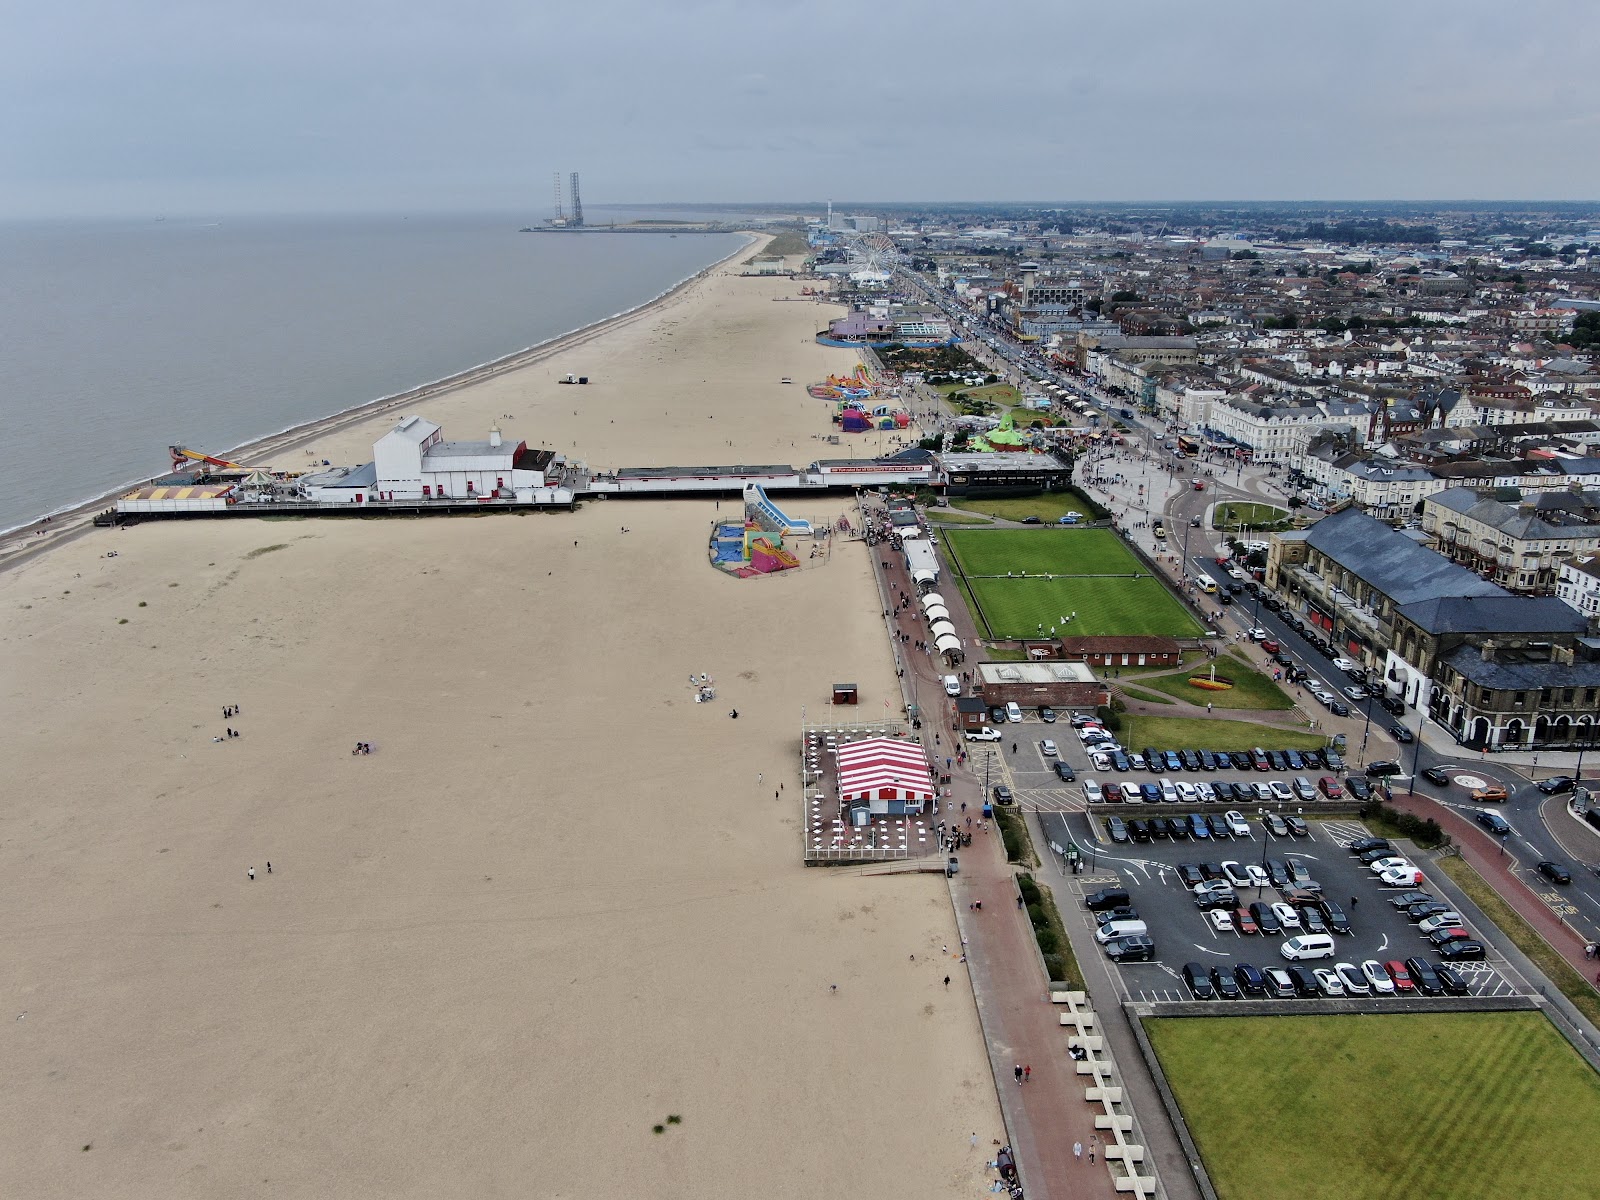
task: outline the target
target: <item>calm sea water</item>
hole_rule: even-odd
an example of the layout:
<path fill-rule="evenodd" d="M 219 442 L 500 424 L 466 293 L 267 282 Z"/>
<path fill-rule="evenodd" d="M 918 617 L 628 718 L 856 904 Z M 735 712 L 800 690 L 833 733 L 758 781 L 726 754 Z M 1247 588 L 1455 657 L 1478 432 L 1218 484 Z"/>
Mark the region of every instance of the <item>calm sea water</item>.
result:
<path fill-rule="evenodd" d="M 470 217 L 0 224 L 0 531 L 165 469 L 169 443 L 215 452 L 495 359 L 640 304 L 741 246 L 739 235 L 518 235 L 516 218 Z"/>

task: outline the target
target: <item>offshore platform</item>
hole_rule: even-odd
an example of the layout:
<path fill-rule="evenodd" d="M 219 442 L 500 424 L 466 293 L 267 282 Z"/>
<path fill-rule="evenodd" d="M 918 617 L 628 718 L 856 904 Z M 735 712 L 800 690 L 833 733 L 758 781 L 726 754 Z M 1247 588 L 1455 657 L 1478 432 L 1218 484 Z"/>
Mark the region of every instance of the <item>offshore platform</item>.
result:
<path fill-rule="evenodd" d="M 553 175 L 553 190 L 556 215 L 547 222 L 548 227 L 562 229 L 583 229 L 584 221 L 580 190 L 580 177 L 577 171 L 570 172 L 570 208 L 564 206 L 561 173 L 557 170 Z"/>

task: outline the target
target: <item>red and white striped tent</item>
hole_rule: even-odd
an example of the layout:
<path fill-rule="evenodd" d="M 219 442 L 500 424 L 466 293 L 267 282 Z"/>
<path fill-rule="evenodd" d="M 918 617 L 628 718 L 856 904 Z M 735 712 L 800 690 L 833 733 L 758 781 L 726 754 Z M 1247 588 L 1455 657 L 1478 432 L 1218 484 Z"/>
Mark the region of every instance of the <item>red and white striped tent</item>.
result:
<path fill-rule="evenodd" d="M 934 797 L 934 786 L 923 748 L 917 743 L 888 738 L 875 738 L 852 742 L 840 747 L 837 756 L 840 799 L 843 804 L 866 801 L 871 813 L 924 812 Z"/>

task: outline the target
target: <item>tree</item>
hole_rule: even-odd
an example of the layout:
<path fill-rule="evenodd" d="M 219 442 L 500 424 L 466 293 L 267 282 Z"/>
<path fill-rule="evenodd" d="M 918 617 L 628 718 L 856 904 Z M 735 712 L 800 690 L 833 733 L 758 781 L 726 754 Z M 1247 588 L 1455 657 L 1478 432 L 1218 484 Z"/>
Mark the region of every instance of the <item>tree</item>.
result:
<path fill-rule="evenodd" d="M 1114 293 L 1111 297 L 1112 303 L 1125 302 L 1138 302 L 1142 300 L 1140 294 L 1134 291 L 1121 290 Z"/>

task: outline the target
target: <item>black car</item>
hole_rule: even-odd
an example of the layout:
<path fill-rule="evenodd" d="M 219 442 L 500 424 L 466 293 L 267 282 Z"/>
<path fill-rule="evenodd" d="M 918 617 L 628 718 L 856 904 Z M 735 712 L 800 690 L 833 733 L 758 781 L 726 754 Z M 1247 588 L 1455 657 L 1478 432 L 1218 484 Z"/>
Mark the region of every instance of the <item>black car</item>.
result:
<path fill-rule="evenodd" d="M 1370 777 L 1393 777 L 1403 774 L 1403 768 L 1395 762 L 1384 760 L 1377 760 L 1368 764 L 1365 769 L 1365 774 Z"/>
<path fill-rule="evenodd" d="M 1270 905 L 1259 901 L 1251 904 L 1249 910 L 1260 931 L 1264 935 L 1277 935 L 1281 933 L 1281 926 Z"/>
<path fill-rule="evenodd" d="M 1466 931 L 1461 925 L 1436 928 L 1426 935 L 1427 939 L 1437 951 L 1441 951 L 1445 947 L 1453 943 L 1469 940 Z"/>
<path fill-rule="evenodd" d="M 1309 837 L 1309 827 L 1303 818 L 1293 815 L 1287 815 L 1282 818 L 1291 835 L 1295 837 Z"/>
<path fill-rule="evenodd" d="M 1114 961 L 1147 961 L 1155 958 L 1155 943 L 1150 937 L 1141 935 L 1129 935 L 1109 940 L 1104 947 L 1106 955 Z"/>
<path fill-rule="evenodd" d="M 1276 750 L 1267 751 L 1267 759 L 1271 770 L 1275 772 L 1286 772 L 1289 768 L 1283 752 Z"/>
<path fill-rule="evenodd" d="M 1322 752 L 1314 750 L 1299 751 L 1303 766 L 1307 770 L 1320 770 L 1324 765 Z"/>
<path fill-rule="evenodd" d="M 1343 772 L 1345 768 L 1345 763 L 1341 755 L 1331 748 L 1326 748 L 1319 753 L 1324 765 L 1329 770 L 1335 772 Z"/>
<path fill-rule="evenodd" d="M 1215 756 L 1209 751 L 1199 751 L 1198 754 L 1200 765 L 1200 769 L 1209 772 L 1213 771 L 1217 769 L 1217 762 Z"/>
<path fill-rule="evenodd" d="M 1541 792 L 1548 795 L 1561 794 L 1570 792 L 1574 789 L 1576 781 L 1572 776 L 1558 775 L 1539 781 L 1536 785 Z"/>
<path fill-rule="evenodd" d="M 1291 886 L 1292 880 L 1287 865 L 1284 861 L 1273 858 L 1266 860 L 1266 868 L 1274 888 L 1285 888 Z"/>
<path fill-rule="evenodd" d="M 1327 706 L 1332 713 L 1339 717 L 1348 717 L 1350 713 L 1349 707 L 1341 701 L 1335 698 L 1329 701 Z"/>
<path fill-rule="evenodd" d="M 1452 781 L 1451 777 L 1443 768 L 1436 766 L 1431 766 L 1422 770 L 1421 774 L 1424 779 L 1438 786 L 1449 786 Z"/>
<path fill-rule="evenodd" d="M 1387 847 L 1366 850 L 1357 856 L 1363 864 L 1369 866 L 1373 863 L 1385 858 L 1395 857 L 1393 850 Z"/>
<path fill-rule="evenodd" d="M 995 785 L 992 790 L 992 794 L 994 802 L 1002 805 L 1011 805 L 1014 801 L 1013 793 L 1007 785 Z"/>
<path fill-rule="evenodd" d="M 1233 595 L 1227 590 L 1219 592 L 1217 598 L 1220 603 L 1224 605 L 1230 605 L 1234 603 Z"/>
<path fill-rule="evenodd" d="M 1151 841 L 1152 837 L 1149 827 L 1149 822 L 1143 819 L 1135 819 L 1128 823 L 1129 834 L 1135 843 L 1147 843 Z"/>
<path fill-rule="evenodd" d="M 1203 862 L 1198 866 L 1204 879 L 1208 881 L 1225 880 L 1226 876 L 1220 863 L 1210 862 Z"/>
<path fill-rule="evenodd" d="M 1392 852 L 1393 847 L 1389 840 L 1379 837 L 1363 837 L 1355 840 L 1348 844 L 1347 849 L 1352 855 L 1359 855 L 1371 850 L 1382 850 Z"/>
<path fill-rule="evenodd" d="M 1148 821 L 1150 834 L 1154 838 L 1166 840 L 1170 837 L 1170 831 L 1165 818 L 1156 817 Z"/>
<path fill-rule="evenodd" d="M 1542 860 L 1537 863 L 1535 868 L 1539 874 L 1551 882 L 1557 884 L 1565 885 L 1571 883 L 1571 875 L 1569 870 L 1560 864 L 1549 860 Z"/>
<path fill-rule="evenodd" d="M 1452 995 L 1469 995 L 1469 988 L 1465 979 L 1453 968 L 1447 965 L 1439 964 L 1434 969 L 1444 991 Z"/>
<path fill-rule="evenodd" d="M 1288 973 L 1296 995 L 1301 998 L 1315 998 L 1321 995 L 1321 986 L 1310 968 L 1297 965 L 1287 968 Z"/>
<path fill-rule="evenodd" d="M 1049 706 L 1040 706 L 1037 711 L 1040 720 L 1047 723 L 1053 723 L 1058 719 L 1055 710 Z"/>
<path fill-rule="evenodd" d="M 1130 894 L 1123 888 L 1105 888 L 1089 894 L 1084 897 L 1085 907 L 1091 911 L 1102 911 L 1130 904 Z"/>
<path fill-rule="evenodd" d="M 1353 798 L 1364 803 L 1372 797 L 1372 788 L 1368 780 L 1360 776 L 1351 776 L 1346 778 L 1345 783 L 1346 789 Z"/>
<path fill-rule="evenodd" d="M 1213 839 L 1232 839 L 1231 829 L 1222 815 L 1218 814 L 1211 814 L 1206 818 L 1209 825 Z"/>
<path fill-rule="evenodd" d="M 1067 763 L 1059 759 L 1053 763 L 1053 768 L 1059 779 L 1065 782 L 1070 782 L 1075 780 L 1075 773 L 1072 767 Z"/>
<path fill-rule="evenodd" d="M 1409 906 L 1403 912 L 1410 923 L 1416 924 L 1430 917 L 1451 911 L 1450 905 L 1434 900 L 1420 902 Z"/>
<path fill-rule="evenodd" d="M 1245 997 L 1262 997 L 1266 995 L 1266 986 L 1265 981 L 1259 969 L 1250 963 L 1238 963 L 1233 968 L 1234 978 Z"/>
<path fill-rule="evenodd" d="M 1282 753 L 1289 771 L 1299 772 L 1305 769 L 1305 764 L 1303 756 L 1295 750 L 1287 750 Z"/>
<path fill-rule="evenodd" d="M 1142 752 L 1148 771 L 1158 772 L 1164 769 L 1164 765 L 1162 753 L 1154 748 L 1146 747 Z"/>
<path fill-rule="evenodd" d="M 1404 744 L 1410 744 L 1414 742 L 1415 738 L 1412 732 L 1404 726 L 1397 723 L 1390 727 L 1390 732 L 1397 742 Z"/>
<path fill-rule="evenodd" d="M 1209 973 L 1211 981 L 1219 997 L 1226 999 L 1239 999 L 1241 995 L 1241 989 L 1234 976 L 1224 968 L 1216 966 L 1212 966 Z"/>
<path fill-rule="evenodd" d="M 1216 998 L 1216 990 L 1212 982 L 1208 968 L 1197 962 L 1189 962 L 1183 967 L 1182 972 L 1186 984 L 1196 999 L 1210 1000 Z"/>
<path fill-rule="evenodd" d="M 1128 921 L 1140 919 L 1136 909 L 1131 905 L 1126 904 L 1116 906 L 1112 908 L 1095 911 L 1095 920 L 1099 926 L 1103 926 L 1113 921 Z"/>
<path fill-rule="evenodd" d="M 1037 515 L 1030 515 L 1023 517 L 1021 523 L 1033 525 L 1042 524 L 1042 518 Z"/>
<path fill-rule="evenodd" d="M 1183 769 L 1191 771 L 1196 771 L 1200 769 L 1201 761 L 1197 752 L 1193 750 L 1183 750 L 1178 753 Z"/>
<path fill-rule="evenodd" d="M 1323 897 L 1319 902 L 1318 906 L 1330 931 L 1336 934 L 1347 935 L 1351 934 L 1352 928 L 1344 910 L 1337 904 Z"/>
<path fill-rule="evenodd" d="M 1008 722 L 1008 716 L 1004 707 L 991 707 L 989 710 L 989 717 L 992 724 L 996 726 L 1002 726 Z"/>
<path fill-rule="evenodd" d="M 1386 897 L 1393 908 L 1400 912 L 1415 904 L 1431 902 L 1437 899 L 1430 892 L 1417 890 L 1409 890 L 1392 897 Z"/>
<path fill-rule="evenodd" d="M 1404 964 L 1412 978 L 1417 991 L 1424 995 L 1437 996 L 1443 993 L 1444 987 L 1433 965 L 1418 957 L 1411 957 L 1406 960 Z"/>
<path fill-rule="evenodd" d="M 1193 863 L 1179 863 L 1176 869 L 1181 883 L 1187 890 L 1207 880 L 1199 865 Z"/>
<path fill-rule="evenodd" d="M 1476 814 L 1476 819 L 1479 824 L 1493 835 L 1500 837 L 1506 836 L 1512 832 L 1511 826 L 1499 814 L 1486 811 L 1481 811 Z"/>
<path fill-rule="evenodd" d="M 1379 698 L 1379 702 L 1390 714 L 1398 716 L 1403 715 L 1406 709 L 1405 703 L 1397 697 L 1386 695 Z"/>
<path fill-rule="evenodd" d="M 1230 757 L 1234 768 L 1241 771 L 1254 771 L 1254 762 L 1251 755 L 1245 751 L 1232 751 Z"/>
<path fill-rule="evenodd" d="M 1178 818 L 1165 818 L 1166 823 L 1171 840 L 1189 840 L 1191 836 L 1191 831 L 1187 822 Z"/>
<path fill-rule="evenodd" d="M 1456 940 L 1440 946 L 1437 951 L 1441 959 L 1450 962 L 1483 960 L 1486 956 L 1486 950 L 1483 944 L 1472 940 Z"/>

